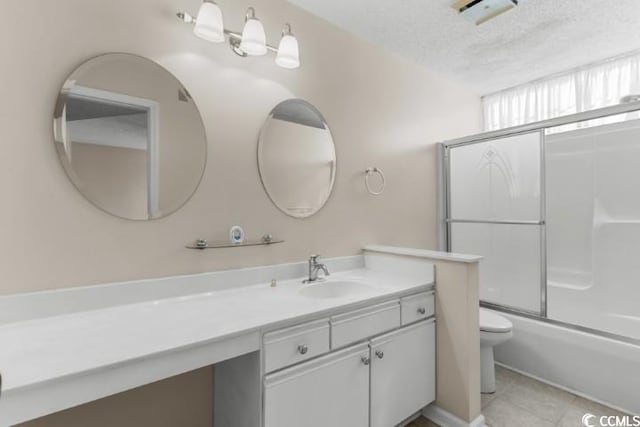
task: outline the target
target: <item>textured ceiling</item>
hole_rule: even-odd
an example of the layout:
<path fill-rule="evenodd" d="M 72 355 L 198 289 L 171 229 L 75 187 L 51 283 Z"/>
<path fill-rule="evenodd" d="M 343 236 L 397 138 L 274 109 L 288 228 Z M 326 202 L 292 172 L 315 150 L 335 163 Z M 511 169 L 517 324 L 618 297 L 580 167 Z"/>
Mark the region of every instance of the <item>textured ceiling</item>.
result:
<path fill-rule="evenodd" d="M 490 93 L 542 77 L 640 48 L 640 0 L 522 0 L 517 8 L 477 27 L 460 17 L 451 7 L 455 0 L 288 0 L 294 4 L 388 50 L 463 82 L 480 94 Z"/>

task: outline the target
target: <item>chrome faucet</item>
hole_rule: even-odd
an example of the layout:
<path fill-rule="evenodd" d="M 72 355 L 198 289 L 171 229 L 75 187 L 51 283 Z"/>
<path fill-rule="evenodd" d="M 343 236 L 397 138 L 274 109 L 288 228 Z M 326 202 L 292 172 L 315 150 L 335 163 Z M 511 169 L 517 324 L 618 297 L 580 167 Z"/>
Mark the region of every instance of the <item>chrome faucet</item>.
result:
<path fill-rule="evenodd" d="M 308 261 L 308 278 L 302 281 L 305 283 L 314 283 L 325 279 L 318 277 L 318 273 L 321 269 L 326 277 L 330 275 L 330 274 L 327 268 L 324 264 L 317 262 L 321 255 L 312 255 Z"/>

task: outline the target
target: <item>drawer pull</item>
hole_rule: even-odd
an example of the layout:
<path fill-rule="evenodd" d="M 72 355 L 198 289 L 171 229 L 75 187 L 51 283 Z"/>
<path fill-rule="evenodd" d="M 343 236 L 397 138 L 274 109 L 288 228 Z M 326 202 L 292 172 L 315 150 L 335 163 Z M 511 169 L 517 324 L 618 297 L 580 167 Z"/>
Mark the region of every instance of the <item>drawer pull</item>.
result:
<path fill-rule="evenodd" d="M 426 313 L 426 308 L 424 307 L 420 307 L 419 309 L 418 307 L 417 313 L 421 315 L 425 315 Z"/>
<path fill-rule="evenodd" d="M 361 362 L 366 366 L 370 364 L 370 358 L 366 356 L 362 356 L 364 357 L 361 357 Z"/>
<path fill-rule="evenodd" d="M 307 345 L 299 345 L 297 349 L 298 351 L 301 355 L 305 355 L 308 351 L 308 349 Z"/>
<path fill-rule="evenodd" d="M 378 358 L 379 359 L 383 359 L 384 355 L 384 352 L 380 350 L 377 350 L 375 353 L 375 354 Z"/>

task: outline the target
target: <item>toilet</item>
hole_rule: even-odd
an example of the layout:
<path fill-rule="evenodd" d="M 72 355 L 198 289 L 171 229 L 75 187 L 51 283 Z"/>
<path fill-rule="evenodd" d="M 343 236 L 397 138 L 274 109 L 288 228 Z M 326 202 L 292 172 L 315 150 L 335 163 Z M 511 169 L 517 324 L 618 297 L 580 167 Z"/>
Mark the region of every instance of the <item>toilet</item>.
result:
<path fill-rule="evenodd" d="M 492 311 L 480 307 L 479 323 L 480 325 L 480 347 L 481 369 L 481 393 L 493 393 L 496 391 L 494 358 L 494 346 L 505 342 L 510 339 L 513 335 L 512 329 L 513 325 L 508 319 Z"/>

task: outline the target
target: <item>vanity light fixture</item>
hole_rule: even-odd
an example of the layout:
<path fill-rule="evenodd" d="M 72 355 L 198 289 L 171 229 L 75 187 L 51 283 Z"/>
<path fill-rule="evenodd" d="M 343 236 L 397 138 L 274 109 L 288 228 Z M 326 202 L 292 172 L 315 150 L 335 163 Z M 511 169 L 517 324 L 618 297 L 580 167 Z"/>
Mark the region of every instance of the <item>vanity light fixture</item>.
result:
<path fill-rule="evenodd" d="M 266 42 L 266 36 L 263 24 L 256 16 L 253 6 L 248 8 L 245 17 L 245 22 L 242 33 L 225 29 L 223 23 L 222 12 L 217 4 L 212 0 L 204 0 L 196 17 L 186 12 L 177 12 L 178 18 L 185 23 L 194 25 L 194 34 L 205 40 L 217 43 L 224 42 L 227 38 L 232 51 L 238 55 L 243 57 L 264 55 L 270 51 L 276 54 L 275 63 L 282 68 L 295 69 L 300 67 L 298 39 L 292 33 L 290 24 L 286 23 L 283 28 L 281 39 L 277 48 L 270 45 Z"/>
<path fill-rule="evenodd" d="M 260 20 L 255 17 L 255 11 L 253 7 L 249 7 L 245 16 L 245 24 L 242 32 L 242 36 L 239 48 L 242 51 L 252 56 L 259 56 L 267 54 L 266 40 L 266 36 L 264 28 Z"/>
<path fill-rule="evenodd" d="M 290 24 L 286 23 L 282 31 L 282 36 L 279 44 L 275 62 L 281 67 L 285 68 L 294 69 L 300 67 L 299 54 L 298 41 L 292 33 Z"/>
<path fill-rule="evenodd" d="M 220 43 L 225 41 L 224 29 L 222 12 L 217 4 L 210 0 L 205 0 L 201 5 L 195 22 L 194 31 L 195 35 L 205 40 L 216 43 Z"/>

